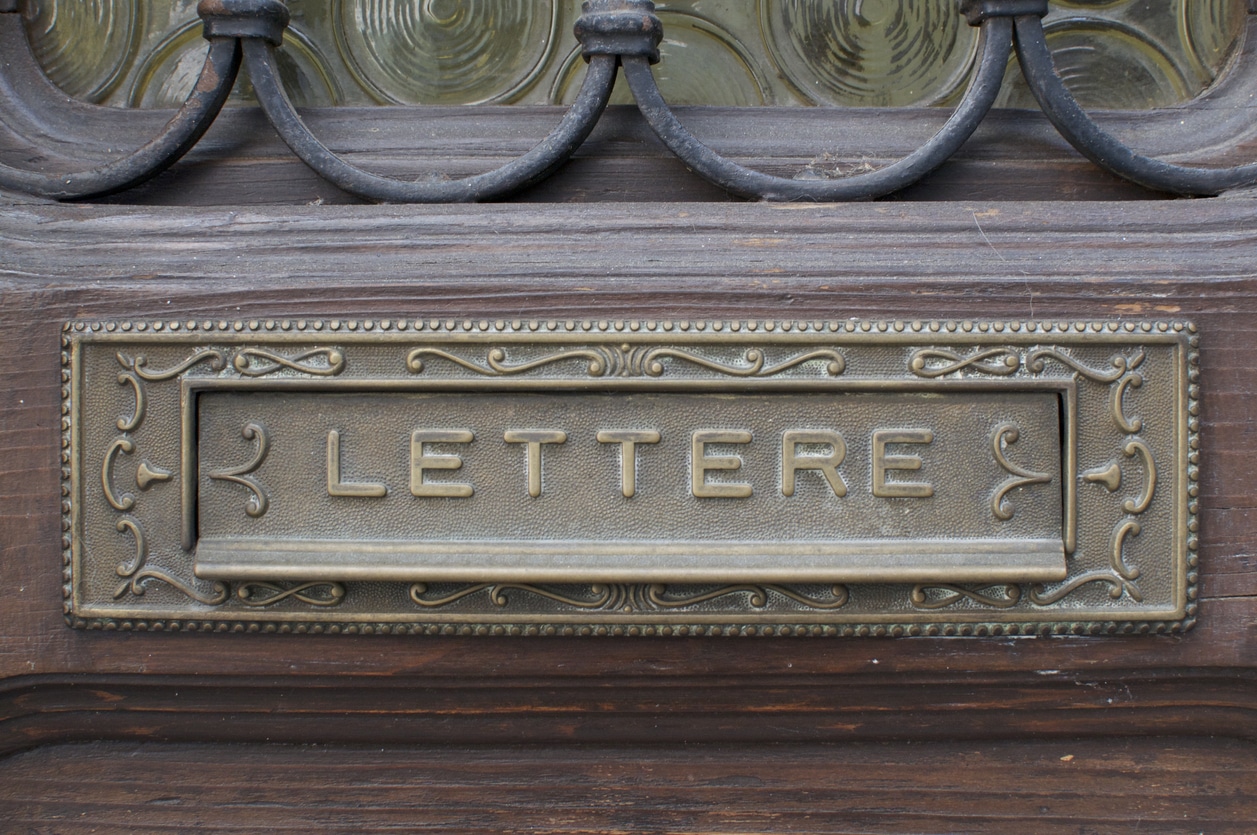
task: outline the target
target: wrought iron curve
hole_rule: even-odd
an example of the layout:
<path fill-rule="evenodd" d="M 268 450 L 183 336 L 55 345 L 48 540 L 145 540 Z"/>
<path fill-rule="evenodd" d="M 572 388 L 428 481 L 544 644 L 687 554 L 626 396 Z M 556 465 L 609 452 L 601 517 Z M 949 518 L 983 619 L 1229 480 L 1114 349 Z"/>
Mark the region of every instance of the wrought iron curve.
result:
<path fill-rule="evenodd" d="M 646 60 L 637 56 L 624 56 L 622 65 L 639 109 L 665 145 L 699 175 L 735 195 L 775 201 L 809 200 L 823 202 L 868 200 L 884 196 L 911 185 L 942 165 L 968 140 L 990 110 L 998 94 L 1013 46 L 1013 28 L 1008 15 L 982 14 L 970 21 L 981 29 L 977 72 L 962 100 L 944 126 L 921 148 L 895 163 L 874 171 L 833 179 L 803 179 L 774 176 L 749 169 L 720 155 L 697 139 L 677 119 L 662 96 Z M 993 7 L 998 3 L 979 4 Z"/>
<path fill-rule="evenodd" d="M 214 33 L 207 30 L 206 35 L 211 44 L 197 81 L 185 102 L 154 139 L 128 155 L 97 167 L 74 172 L 50 174 L 0 164 L 0 187 L 56 200 L 73 200 L 105 196 L 138 186 L 170 167 L 199 142 L 219 113 L 234 86 L 241 63 L 240 41 L 228 33 Z M 0 0 L 0 33 L 18 36 L 6 38 L 10 43 L 24 39 L 20 32 L 21 24 L 17 0 Z M 35 63 L 34 56 L 27 47 L 13 58 Z"/>
<path fill-rule="evenodd" d="M 504 197 L 543 180 L 565 163 L 593 130 L 610 99 L 617 71 L 617 50 L 632 48 L 629 42 L 617 28 L 624 24 L 617 14 L 586 16 L 582 21 L 599 40 L 584 52 L 589 63 L 581 91 L 557 127 L 531 151 L 495 170 L 459 180 L 433 179 L 418 181 L 405 181 L 374 174 L 352 165 L 331 151 L 308 129 L 288 97 L 277 71 L 275 49 L 282 41 L 282 26 L 277 34 L 270 28 L 242 34 L 245 63 L 260 105 L 286 144 L 312 169 L 346 192 L 377 202 L 420 203 L 472 202 Z M 283 0 L 202 0 L 200 10 L 209 5 L 229 10 L 235 18 L 264 17 L 270 21 L 281 17 L 285 27 L 289 16 Z"/>
<path fill-rule="evenodd" d="M 51 174 L 0 164 L 0 187 L 65 201 L 109 195 L 137 186 L 173 165 L 199 141 L 221 110 L 244 63 L 264 114 L 290 149 L 321 176 L 348 193 L 377 202 L 414 203 L 472 202 L 504 198 L 547 178 L 565 164 L 588 137 L 606 109 L 621 65 L 641 113 L 667 147 L 699 175 L 737 196 L 777 201 L 854 201 L 883 197 L 917 182 L 953 156 L 987 116 L 997 96 L 1009 58 L 1015 52 L 1027 83 L 1051 123 L 1076 149 L 1100 167 L 1150 189 L 1202 197 L 1257 183 L 1257 163 L 1228 168 L 1186 167 L 1141 155 L 1100 128 L 1074 99 L 1055 70 L 1042 25 L 1048 0 L 956 0 L 958 13 L 980 30 L 977 67 L 969 89 L 941 129 L 919 149 L 882 169 L 845 177 L 808 179 L 773 176 L 741 166 L 698 141 L 675 116 L 658 88 L 650 66 L 659 62 L 663 28 L 651 0 L 585 0 L 575 31 L 588 66 L 579 94 L 554 130 L 531 150 L 495 170 L 457 180 L 437 177 L 408 182 L 359 169 L 332 151 L 310 131 L 289 98 L 278 73 L 276 55 L 290 20 L 285 0 L 200 0 L 197 10 L 211 45 L 194 91 L 154 140 L 127 156 L 101 166 L 67 174 Z M 22 38 L 17 0 L 0 0 L 0 36 L 11 44 Z M 18 58 L 35 63 L 29 46 Z"/>
<path fill-rule="evenodd" d="M 1077 150 L 1095 164 L 1116 175 L 1150 189 L 1182 195 L 1211 196 L 1233 189 L 1257 184 L 1257 163 L 1225 168 L 1208 168 L 1180 166 L 1140 154 L 1104 130 L 1091 119 L 1069 91 L 1054 67 L 1040 15 L 1022 15 L 1015 19 L 1015 45 L 1022 72 L 1037 102 L 1055 128 Z"/>

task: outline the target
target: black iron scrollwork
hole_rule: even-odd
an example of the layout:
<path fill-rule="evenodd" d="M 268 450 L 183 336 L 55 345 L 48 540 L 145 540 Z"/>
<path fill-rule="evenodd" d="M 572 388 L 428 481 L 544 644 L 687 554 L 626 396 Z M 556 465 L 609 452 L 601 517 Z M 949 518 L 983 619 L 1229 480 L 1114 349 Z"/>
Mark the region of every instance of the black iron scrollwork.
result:
<path fill-rule="evenodd" d="M 590 63 L 579 96 L 553 132 L 526 154 L 493 171 L 459 180 L 434 179 L 415 182 L 384 177 L 362 170 L 338 157 L 310 132 L 289 99 L 279 78 L 275 50 L 281 41 L 271 27 L 243 37 L 245 62 L 261 107 L 287 145 L 311 168 L 346 192 L 379 202 L 424 203 L 472 202 L 504 197 L 546 178 L 566 162 L 592 131 L 609 101 L 616 75 L 616 56 L 604 50 L 586 55 Z M 256 11 L 239 11 L 235 14 L 266 15 L 269 21 L 281 10 L 286 25 L 288 12 L 281 0 L 212 0 L 215 6 L 256 7 Z M 612 38 L 606 46 L 619 43 Z"/>
<path fill-rule="evenodd" d="M 205 33 L 211 45 L 198 79 L 186 101 L 155 138 L 131 154 L 100 166 L 74 172 L 47 173 L 0 164 L 0 187 L 58 200 L 75 200 L 108 195 L 138 186 L 170 167 L 199 142 L 219 113 L 235 83 L 241 63 L 240 41 L 232 33 L 212 31 L 208 26 Z M 0 31 L 10 29 L 8 39 L 11 43 L 21 26 L 16 3 L 0 4 Z M 28 48 L 26 55 L 12 57 L 35 61 Z"/>
<path fill-rule="evenodd" d="M 981 36 L 977 73 L 965 96 L 945 125 L 925 146 L 896 163 L 877 170 L 838 179 L 794 179 L 770 175 L 748 169 L 720 155 L 694 137 L 673 114 L 656 85 L 646 58 L 635 55 L 624 55 L 622 65 L 639 108 L 661 141 L 693 170 L 711 182 L 738 196 L 781 201 L 811 200 L 820 202 L 866 200 L 886 195 L 910 185 L 939 167 L 965 143 L 988 113 L 998 93 L 1012 48 L 1012 26 L 1008 18 L 991 16 L 980 20 Z"/>
<path fill-rule="evenodd" d="M 574 30 L 588 66 L 579 95 L 551 133 L 528 152 L 493 171 L 460 179 L 401 180 L 368 172 L 339 157 L 311 132 L 288 97 L 279 75 L 276 55 L 290 20 L 284 0 L 202 0 L 197 7 L 211 46 L 198 83 L 183 106 L 154 140 L 125 158 L 79 173 L 52 174 L 0 165 L 0 187 L 62 200 L 100 196 L 131 188 L 165 170 L 197 143 L 221 110 L 243 61 L 263 111 L 291 150 L 324 178 L 350 194 L 378 202 L 415 203 L 473 202 L 507 197 L 550 176 L 570 159 L 602 117 L 621 65 L 641 113 L 665 145 L 699 175 L 735 195 L 766 200 L 850 201 L 880 198 L 915 183 L 952 157 L 986 118 L 998 94 L 1010 56 L 1015 52 L 1029 87 L 1052 124 L 1081 153 L 1106 170 L 1153 190 L 1192 195 L 1210 195 L 1257 183 L 1257 163 L 1230 168 L 1186 167 L 1140 155 L 1097 126 L 1071 95 L 1053 65 L 1041 20 L 1048 10 L 1047 0 L 957 0 L 957 11 L 981 31 L 976 71 L 967 92 L 940 130 L 919 149 L 887 167 L 843 177 L 780 177 L 749 169 L 721 155 L 691 134 L 674 114 L 658 88 L 650 66 L 659 62 L 663 27 L 650 0 L 586 0 Z M 15 1 L 0 0 L 0 34 L 9 40 L 19 36 Z"/>
<path fill-rule="evenodd" d="M 1097 165 L 1118 176 L 1150 189 L 1184 195 L 1209 196 L 1233 189 L 1257 184 L 1257 163 L 1228 168 L 1206 168 L 1182 166 L 1141 155 L 1104 130 L 1091 119 L 1068 90 L 1054 67 L 1040 16 L 1027 15 L 1016 17 L 1016 50 L 1023 73 L 1038 103 L 1056 129 L 1081 153 Z"/>

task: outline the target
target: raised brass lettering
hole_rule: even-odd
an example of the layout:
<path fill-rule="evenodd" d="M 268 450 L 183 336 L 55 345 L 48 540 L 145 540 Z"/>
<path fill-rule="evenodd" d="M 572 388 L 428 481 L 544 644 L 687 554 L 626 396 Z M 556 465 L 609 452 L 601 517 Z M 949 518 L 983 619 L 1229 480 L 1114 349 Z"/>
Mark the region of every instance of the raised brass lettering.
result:
<path fill-rule="evenodd" d="M 692 436 L 691 457 L 691 478 L 692 494 L 699 498 L 750 498 L 753 494 L 752 485 L 744 483 L 711 483 L 706 480 L 706 472 L 711 471 L 732 471 L 741 469 L 742 459 L 736 456 L 708 456 L 706 449 L 706 444 L 750 444 L 753 439 L 752 433 L 743 431 L 709 431 L 695 431 Z"/>
<path fill-rule="evenodd" d="M 328 432 L 327 445 L 327 490 L 329 496 L 380 498 L 387 495 L 388 489 L 386 485 L 374 483 L 344 483 L 341 477 L 341 438 L 339 430 L 332 430 Z"/>
<path fill-rule="evenodd" d="M 918 471 L 923 465 L 922 459 L 914 455 L 887 455 L 886 446 L 893 444 L 932 444 L 935 435 L 929 430 L 878 430 L 873 433 L 873 496 L 888 498 L 927 498 L 935 495 L 932 484 L 921 482 L 893 482 L 887 480 L 887 470 Z"/>
<path fill-rule="evenodd" d="M 654 431 L 600 431 L 597 435 L 597 440 L 603 444 L 619 443 L 621 447 L 621 475 L 622 493 L 627 499 L 636 495 L 636 445 L 641 444 L 658 444 L 661 440 L 661 433 Z"/>
<path fill-rule="evenodd" d="M 417 430 L 411 436 L 411 493 L 418 497 L 469 498 L 475 493 L 472 485 L 463 483 L 428 482 L 425 478 L 425 470 L 459 470 L 464 465 L 461 457 L 452 454 L 444 455 L 428 454 L 424 446 L 429 443 L 458 444 L 471 444 L 474 440 L 474 433 L 463 430 Z"/>
<path fill-rule="evenodd" d="M 1177 630 L 1195 619 L 1199 497 L 1197 336 L 1186 322 L 529 322 L 349 317 L 336 322 L 305 319 L 70 322 L 62 332 L 62 557 L 69 573 L 65 611 L 73 625 L 95 629 L 457 634 L 738 634 L 1033 635 Z"/>
<path fill-rule="evenodd" d="M 566 432 L 558 431 L 532 430 L 528 431 L 507 431 L 504 435 L 505 442 L 512 444 L 527 444 L 526 452 L 528 492 L 531 497 L 536 498 L 541 496 L 543 482 L 541 445 L 557 445 L 566 443 L 567 437 Z"/>
<path fill-rule="evenodd" d="M 846 445 L 840 433 L 829 431 L 788 431 L 783 434 L 782 469 L 782 493 L 787 497 L 795 494 L 796 473 L 800 470 L 820 471 L 837 497 L 847 496 L 846 485 L 836 468 L 844 462 L 846 455 Z M 825 455 L 800 455 L 797 448 L 801 445 L 828 445 L 831 451 Z"/>

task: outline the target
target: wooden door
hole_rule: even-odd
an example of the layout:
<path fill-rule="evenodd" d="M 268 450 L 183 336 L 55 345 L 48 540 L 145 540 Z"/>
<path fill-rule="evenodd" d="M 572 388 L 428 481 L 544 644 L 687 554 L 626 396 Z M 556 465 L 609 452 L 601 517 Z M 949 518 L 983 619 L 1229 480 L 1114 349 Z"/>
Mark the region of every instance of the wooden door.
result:
<path fill-rule="evenodd" d="M 954 161 L 895 201 L 833 205 L 730 203 L 665 153 L 630 107 L 611 111 L 575 160 L 560 174 L 508 205 L 413 207 L 357 205 L 297 164 L 251 110 L 228 111 L 186 161 L 143 188 L 102 202 L 62 205 L 7 193 L 0 209 L 0 342 L 9 364 L 0 418 L 0 600 L 0 808 L 13 831 L 399 831 L 990 832 L 1248 832 L 1253 830 L 1257 579 L 1252 479 L 1257 457 L 1251 438 L 1257 207 L 1245 192 L 1201 200 L 1163 200 L 1099 173 L 1069 149 L 1038 114 L 998 111 Z M 755 636 L 257 634 L 246 624 L 179 630 L 121 621 L 93 631 L 67 627 L 62 606 L 62 323 L 123 320 L 279 322 L 304 318 L 479 321 L 780 320 L 1194 321 L 1199 333 L 1199 563 L 1194 625 L 1124 635 L 1082 628 L 1042 637 L 957 628 L 947 635 Z M 349 108 L 311 117 L 325 137 L 440 156 L 490 126 L 543 133 L 548 114 L 458 110 L 445 146 L 414 138 L 408 115 Z M 158 119 L 76 106 L 43 126 L 67 147 L 100 148 L 144 132 Z M 745 119 L 748 135 L 816 137 L 829 129 L 824 112 L 687 113 L 697 132 Z M 855 146 L 873 136 L 889 154 L 934 123 L 928 111 L 911 111 L 889 139 L 884 118 L 860 113 Z M 514 153 L 526 134 L 453 159 L 455 169 Z M 1167 149 L 1177 140 L 1164 113 L 1128 121 L 1164 127 L 1144 134 Z M 1209 152 L 1220 162 L 1252 158 L 1247 135 Z M 777 143 L 766 138 L 751 149 L 760 165 L 783 165 Z"/>

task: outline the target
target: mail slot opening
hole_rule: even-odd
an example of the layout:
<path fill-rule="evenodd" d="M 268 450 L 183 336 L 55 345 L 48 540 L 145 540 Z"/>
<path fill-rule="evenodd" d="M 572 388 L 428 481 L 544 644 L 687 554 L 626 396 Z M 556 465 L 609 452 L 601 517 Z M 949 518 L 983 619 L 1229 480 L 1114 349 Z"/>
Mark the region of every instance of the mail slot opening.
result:
<path fill-rule="evenodd" d="M 460 392 L 210 391 L 197 397 L 196 574 L 204 579 L 444 582 L 1047 582 L 1065 577 L 1063 404 L 1055 391 L 980 392 L 925 386 L 916 391 L 736 392 Z"/>

